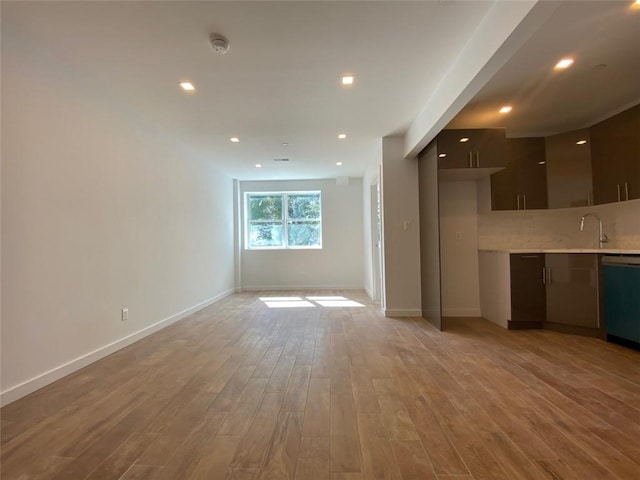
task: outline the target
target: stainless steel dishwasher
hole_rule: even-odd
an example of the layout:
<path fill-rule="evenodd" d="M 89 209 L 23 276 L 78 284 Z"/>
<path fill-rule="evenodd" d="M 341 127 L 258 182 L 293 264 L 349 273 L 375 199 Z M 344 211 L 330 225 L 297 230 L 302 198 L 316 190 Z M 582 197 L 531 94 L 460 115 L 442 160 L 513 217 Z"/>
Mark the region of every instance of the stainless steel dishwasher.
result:
<path fill-rule="evenodd" d="M 640 350 L 640 256 L 606 256 L 602 257 L 603 277 L 603 294 L 605 327 L 608 340 Z"/>

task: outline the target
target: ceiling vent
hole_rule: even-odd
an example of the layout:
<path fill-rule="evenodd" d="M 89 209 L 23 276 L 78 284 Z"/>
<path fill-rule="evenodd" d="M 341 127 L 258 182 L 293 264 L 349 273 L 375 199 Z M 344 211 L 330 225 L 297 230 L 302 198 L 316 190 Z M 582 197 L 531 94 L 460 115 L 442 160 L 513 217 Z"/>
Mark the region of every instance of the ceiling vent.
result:
<path fill-rule="evenodd" d="M 220 54 L 226 54 L 229 49 L 229 42 L 224 36 L 214 33 L 210 35 L 209 39 L 212 46 L 215 51 Z"/>
<path fill-rule="evenodd" d="M 287 158 L 274 158 L 274 161 L 277 162 L 289 162 L 289 159 Z"/>

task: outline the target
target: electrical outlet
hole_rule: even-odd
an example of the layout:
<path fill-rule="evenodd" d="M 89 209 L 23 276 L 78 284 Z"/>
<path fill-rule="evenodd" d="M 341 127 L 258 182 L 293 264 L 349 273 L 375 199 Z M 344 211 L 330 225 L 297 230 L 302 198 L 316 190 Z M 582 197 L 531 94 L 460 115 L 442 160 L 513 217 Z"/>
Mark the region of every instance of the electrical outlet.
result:
<path fill-rule="evenodd" d="M 122 308 L 121 317 L 121 321 L 127 321 L 128 319 L 128 308 Z"/>

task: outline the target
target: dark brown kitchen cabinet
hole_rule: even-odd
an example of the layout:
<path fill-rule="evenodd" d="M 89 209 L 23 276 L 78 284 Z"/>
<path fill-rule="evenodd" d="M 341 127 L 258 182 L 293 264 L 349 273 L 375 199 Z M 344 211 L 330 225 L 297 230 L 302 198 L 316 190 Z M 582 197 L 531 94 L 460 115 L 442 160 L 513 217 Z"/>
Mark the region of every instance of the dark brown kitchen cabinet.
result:
<path fill-rule="evenodd" d="M 546 318 L 546 294 L 544 281 L 545 277 L 545 254 L 514 254 L 510 254 L 511 318 L 508 322 L 508 329 L 521 329 L 542 328 Z"/>
<path fill-rule="evenodd" d="M 550 136 L 545 138 L 546 171 L 547 179 L 548 209 L 593 205 L 593 187 L 591 165 L 591 145 L 589 128 L 585 128 Z"/>
<path fill-rule="evenodd" d="M 438 166 L 441 169 L 493 168 L 505 167 L 506 163 L 506 130 L 501 128 L 493 129 L 466 129 L 444 130 L 437 136 Z"/>
<path fill-rule="evenodd" d="M 530 137 L 526 138 L 510 138 L 506 140 L 506 168 L 491 175 L 491 190 L 492 210 L 514 210 L 543 209 L 547 208 L 547 189 L 545 163 L 545 139 L 541 137 Z"/>
<path fill-rule="evenodd" d="M 599 325 L 598 294 L 598 283 L 599 275 L 597 254 L 555 254 L 545 254 L 546 279 L 546 319 L 545 328 L 580 334 L 597 336 Z"/>
<path fill-rule="evenodd" d="M 640 104 L 590 127 L 594 203 L 599 204 L 615 202 L 640 198 Z"/>

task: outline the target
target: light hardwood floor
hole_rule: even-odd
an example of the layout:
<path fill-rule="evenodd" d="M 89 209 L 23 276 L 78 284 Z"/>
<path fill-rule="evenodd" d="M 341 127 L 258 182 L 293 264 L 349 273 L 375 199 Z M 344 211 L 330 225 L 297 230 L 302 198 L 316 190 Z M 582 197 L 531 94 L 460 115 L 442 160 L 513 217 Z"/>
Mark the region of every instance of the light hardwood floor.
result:
<path fill-rule="evenodd" d="M 368 479 L 471 480 L 562 479 L 640 479 L 640 354 L 602 341 L 545 331 L 507 331 L 478 318 L 453 321 L 446 332 L 437 331 L 421 319 L 387 319 L 359 292 L 339 292 L 366 305 L 362 308 L 268 308 L 255 293 L 237 294 L 2 409 L 2 479 L 127 479 L 248 479 L 349 480 Z M 306 291 L 262 295 L 310 295 Z"/>

